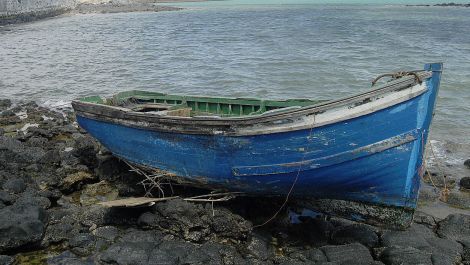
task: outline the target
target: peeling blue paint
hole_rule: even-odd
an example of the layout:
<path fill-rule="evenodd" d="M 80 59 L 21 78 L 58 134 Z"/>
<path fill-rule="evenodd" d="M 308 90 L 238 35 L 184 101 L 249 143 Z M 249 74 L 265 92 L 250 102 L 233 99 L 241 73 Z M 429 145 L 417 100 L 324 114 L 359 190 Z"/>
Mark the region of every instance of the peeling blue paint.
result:
<path fill-rule="evenodd" d="M 422 143 L 426 143 L 440 81 L 442 64 L 426 64 L 426 70 L 433 71 L 433 76 L 426 84 L 428 89 L 425 93 L 407 101 L 367 115 L 317 128 L 286 132 L 249 136 L 195 135 L 162 132 L 138 129 L 77 116 L 78 123 L 93 136 L 116 155 L 137 164 L 163 169 L 180 176 L 195 180 L 202 177 L 208 181 L 208 185 L 221 186 L 231 190 L 264 195 L 286 195 L 298 175 L 298 181 L 293 192 L 293 196 L 357 201 L 392 206 L 415 208 L 419 186 L 419 177 L 418 170 L 421 166 L 423 153 Z"/>

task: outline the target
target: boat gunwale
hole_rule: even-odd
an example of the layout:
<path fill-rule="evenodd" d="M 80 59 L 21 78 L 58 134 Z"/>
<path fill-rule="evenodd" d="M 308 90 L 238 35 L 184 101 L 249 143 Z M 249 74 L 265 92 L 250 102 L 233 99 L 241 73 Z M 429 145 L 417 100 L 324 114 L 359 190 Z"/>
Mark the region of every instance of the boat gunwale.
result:
<path fill-rule="evenodd" d="M 258 124 L 313 115 L 340 107 L 349 106 L 355 103 L 362 103 L 371 97 L 378 96 L 391 92 L 397 92 L 412 87 L 418 83 L 413 76 L 407 76 L 389 82 L 382 85 L 375 89 L 351 96 L 322 103 L 282 112 L 269 113 L 265 115 L 257 115 L 225 118 L 165 116 L 136 112 L 126 108 L 95 103 L 85 102 L 77 100 L 72 101 L 72 105 L 78 115 L 94 119 L 135 127 L 166 132 L 175 132 L 193 134 L 207 134 L 248 135 L 253 133 L 237 133 L 238 126 L 250 126 Z M 418 73 L 422 81 L 425 81 L 432 76 L 432 71 L 422 71 Z M 192 126 L 195 128 L 184 128 L 184 126 Z M 410 98 L 420 95 L 415 93 Z M 178 125 L 182 127 L 168 127 Z M 400 103 L 395 101 L 392 105 Z M 265 133 L 275 133 L 273 131 Z"/>

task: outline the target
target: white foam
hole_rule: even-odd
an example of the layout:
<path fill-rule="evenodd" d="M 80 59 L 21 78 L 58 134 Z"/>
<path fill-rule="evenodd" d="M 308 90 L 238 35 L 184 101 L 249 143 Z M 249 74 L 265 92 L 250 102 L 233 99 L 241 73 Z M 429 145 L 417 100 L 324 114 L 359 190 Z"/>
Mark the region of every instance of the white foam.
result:
<path fill-rule="evenodd" d="M 46 108 L 58 111 L 65 109 L 70 109 L 71 107 L 71 102 L 70 100 L 66 100 L 63 99 L 59 100 L 47 100 L 40 105 Z"/>
<path fill-rule="evenodd" d="M 37 127 L 35 128 L 39 127 L 39 124 L 35 124 L 27 123 L 19 130 L 25 133 L 27 132 L 28 128 L 35 127 Z"/>
<path fill-rule="evenodd" d="M 64 149 L 64 152 L 70 152 L 75 148 L 72 147 L 68 147 Z"/>
<path fill-rule="evenodd" d="M 26 119 L 28 116 L 27 111 L 21 111 L 14 114 L 17 116 L 22 120 Z"/>

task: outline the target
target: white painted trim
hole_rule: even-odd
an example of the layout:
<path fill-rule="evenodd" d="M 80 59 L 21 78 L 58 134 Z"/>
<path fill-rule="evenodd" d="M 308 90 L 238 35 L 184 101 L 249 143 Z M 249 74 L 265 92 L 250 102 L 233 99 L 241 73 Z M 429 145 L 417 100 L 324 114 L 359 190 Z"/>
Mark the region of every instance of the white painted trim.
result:
<path fill-rule="evenodd" d="M 318 114 L 312 114 L 309 116 L 300 117 L 295 121 L 291 121 L 287 120 L 283 123 L 278 125 L 271 123 L 271 125 L 264 124 L 259 124 L 247 127 L 242 127 L 236 131 L 235 135 L 239 136 L 244 135 L 254 135 L 275 133 L 314 128 L 351 119 L 366 115 L 409 100 L 422 94 L 427 91 L 426 81 L 422 83 L 399 91 L 394 91 L 371 100 L 370 102 L 355 106 L 342 106 L 328 110 L 325 112 Z"/>

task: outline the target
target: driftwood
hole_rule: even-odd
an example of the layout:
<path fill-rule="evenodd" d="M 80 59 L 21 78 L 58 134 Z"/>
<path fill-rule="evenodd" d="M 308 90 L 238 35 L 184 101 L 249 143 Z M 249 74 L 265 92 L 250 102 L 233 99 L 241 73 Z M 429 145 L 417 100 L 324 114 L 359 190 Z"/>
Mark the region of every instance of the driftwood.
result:
<path fill-rule="evenodd" d="M 151 206 L 158 202 L 171 200 L 179 197 L 177 196 L 173 196 L 175 197 L 158 198 L 138 197 L 134 197 L 116 200 L 97 203 L 100 205 L 111 208 L 114 207 L 132 207 L 147 206 Z"/>

